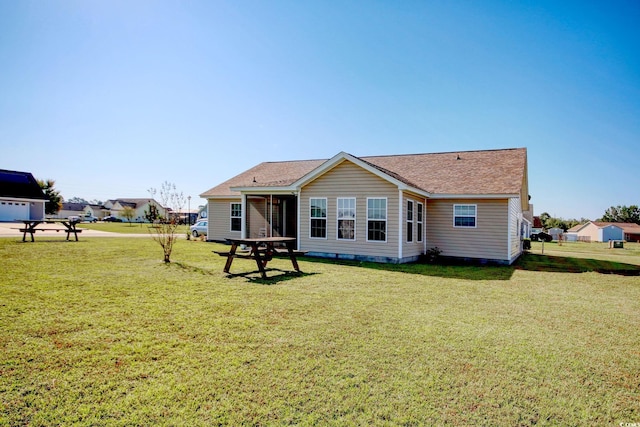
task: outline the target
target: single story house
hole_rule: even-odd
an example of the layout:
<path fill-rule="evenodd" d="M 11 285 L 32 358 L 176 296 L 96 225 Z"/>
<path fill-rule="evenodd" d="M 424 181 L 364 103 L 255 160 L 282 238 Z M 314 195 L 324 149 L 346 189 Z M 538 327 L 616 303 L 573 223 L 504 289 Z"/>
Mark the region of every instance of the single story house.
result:
<path fill-rule="evenodd" d="M 60 210 L 52 217 L 57 218 L 66 218 L 73 216 L 86 217 L 84 216 L 94 217 L 100 219 L 108 215 L 108 211 L 104 209 L 104 207 L 100 205 L 84 203 L 67 202 L 63 202 Z"/>
<path fill-rule="evenodd" d="M 586 242 L 606 242 L 612 240 L 624 240 L 624 233 L 619 223 L 590 221 L 586 223 L 577 225 L 569 229 L 567 233 L 571 235 L 570 240 L 574 240 L 573 235 L 577 236 L 575 240 Z"/>
<path fill-rule="evenodd" d="M 120 198 L 108 200 L 104 203 L 104 209 L 107 214 L 120 218 L 124 221 L 129 221 L 122 214 L 122 213 L 126 205 L 134 209 L 134 215 L 131 222 L 145 222 L 147 213 L 150 212 L 151 206 L 155 209 L 160 216 L 167 216 L 168 210 L 160 205 L 161 204 L 153 199 L 147 198 Z"/>
<path fill-rule="evenodd" d="M 298 248 L 312 256 L 397 263 L 416 261 L 431 248 L 438 248 L 441 256 L 512 264 L 523 251 L 522 239 L 528 235 L 533 218 L 529 203 L 526 148 L 508 149 L 422 154 L 357 157 L 342 151 L 330 159 L 315 160 L 264 162 L 202 193 L 208 204 L 208 239 L 214 241 L 238 238 L 269 236 L 296 237 Z"/>
<path fill-rule="evenodd" d="M 31 173 L 0 169 L 0 221 L 5 221 L 9 222 L 26 219 L 39 220 L 45 218 L 45 204 L 47 198 L 37 181 Z"/>
<path fill-rule="evenodd" d="M 564 234 L 564 230 L 562 228 L 554 227 L 547 230 L 547 233 L 553 237 L 551 238 L 555 241 L 559 241 L 563 235 Z"/>
<path fill-rule="evenodd" d="M 617 225 L 623 229 L 624 235 L 624 240 L 631 242 L 640 242 L 640 225 L 635 223 L 618 223 Z"/>
<path fill-rule="evenodd" d="M 577 225 L 566 232 L 576 236 L 576 240 L 588 242 L 605 242 L 613 240 L 640 241 L 640 225 L 633 223 L 626 223 L 606 222 L 590 221 L 586 223 Z"/>

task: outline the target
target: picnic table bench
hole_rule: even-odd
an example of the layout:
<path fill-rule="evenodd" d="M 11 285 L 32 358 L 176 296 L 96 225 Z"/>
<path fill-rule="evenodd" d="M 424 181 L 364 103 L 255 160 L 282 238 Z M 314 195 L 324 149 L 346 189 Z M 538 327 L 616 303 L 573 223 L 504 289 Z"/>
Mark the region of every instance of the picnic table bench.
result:
<path fill-rule="evenodd" d="M 229 274 L 232 263 L 235 258 L 256 260 L 255 261 L 263 279 L 267 278 L 265 267 L 275 257 L 289 257 L 293 267 L 297 272 L 301 272 L 297 262 L 297 256 L 305 255 L 305 252 L 295 250 L 293 246 L 295 242 L 296 238 L 280 237 L 264 237 L 262 238 L 230 239 L 231 247 L 229 251 L 213 251 L 214 253 L 227 258 L 223 271 Z M 237 250 L 240 245 L 250 246 L 249 250 Z M 284 248 L 275 246 L 279 244 L 285 244 Z"/>
<path fill-rule="evenodd" d="M 37 231 L 54 231 L 59 232 L 61 231 L 66 233 L 66 240 L 69 241 L 72 233 L 75 237 L 75 241 L 78 241 L 78 236 L 77 234 L 82 232 L 82 229 L 78 229 L 76 225 L 80 221 L 73 221 L 65 219 L 47 219 L 43 220 L 18 220 L 24 223 L 24 227 L 17 229 L 24 234 L 22 241 L 26 243 L 26 237 L 28 233 L 33 243 L 35 240 L 34 236 Z M 64 228 L 59 227 L 57 228 L 46 227 L 37 228 L 41 224 L 55 224 L 57 223 L 62 224 Z"/>

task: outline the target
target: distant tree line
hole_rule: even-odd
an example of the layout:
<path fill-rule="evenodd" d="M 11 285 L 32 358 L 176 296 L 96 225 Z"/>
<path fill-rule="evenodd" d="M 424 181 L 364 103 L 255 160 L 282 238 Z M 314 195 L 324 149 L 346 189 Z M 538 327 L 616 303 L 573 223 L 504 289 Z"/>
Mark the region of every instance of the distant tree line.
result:
<path fill-rule="evenodd" d="M 640 224 L 640 208 L 636 205 L 632 205 L 628 207 L 626 206 L 613 206 L 608 209 L 600 220 L 606 222 L 610 222 L 633 223 Z"/>
<path fill-rule="evenodd" d="M 539 215 L 543 228 L 547 230 L 553 228 L 560 228 L 566 231 L 576 225 L 588 222 L 590 220 L 585 218 L 577 219 L 567 219 L 552 217 L 548 212 L 544 212 Z"/>
<path fill-rule="evenodd" d="M 613 206 L 607 209 L 602 217 L 595 221 L 622 223 L 635 223 L 640 225 L 640 208 L 636 205 L 632 205 L 630 206 Z M 566 219 L 553 217 L 546 212 L 539 215 L 543 228 L 547 229 L 554 228 L 560 228 L 566 231 L 576 225 L 585 223 L 590 220 L 585 218 L 577 219 Z"/>

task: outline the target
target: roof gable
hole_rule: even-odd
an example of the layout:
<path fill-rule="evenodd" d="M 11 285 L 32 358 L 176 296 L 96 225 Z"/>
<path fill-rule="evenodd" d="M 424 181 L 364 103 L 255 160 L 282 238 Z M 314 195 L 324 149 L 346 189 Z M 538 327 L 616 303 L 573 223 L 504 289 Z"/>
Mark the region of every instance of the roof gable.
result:
<path fill-rule="evenodd" d="M 0 197 L 5 197 L 31 199 L 46 199 L 46 197 L 38 183 L 31 173 L 7 170 L 0 169 Z"/>
<path fill-rule="evenodd" d="M 295 182 L 292 185 L 296 187 L 301 187 L 323 175 L 337 166 L 346 161 L 348 161 L 391 183 L 400 187 L 413 186 L 409 183 L 402 179 L 402 177 L 391 171 L 385 169 L 360 158 L 356 157 L 344 152 L 341 152 Z"/>

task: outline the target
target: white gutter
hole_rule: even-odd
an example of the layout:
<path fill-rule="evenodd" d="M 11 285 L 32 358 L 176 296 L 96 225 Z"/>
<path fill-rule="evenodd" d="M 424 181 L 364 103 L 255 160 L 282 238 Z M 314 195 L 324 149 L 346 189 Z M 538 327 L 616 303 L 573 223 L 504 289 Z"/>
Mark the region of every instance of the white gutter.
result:
<path fill-rule="evenodd" d="M 503 199 L 507 198 L 509 199 L 514 198 L 518 198 L 521 196 L 518 194 L 510 194 L 504 193 L 506 194 L 434 194 L 429 197 L 432 199 Z"/>

